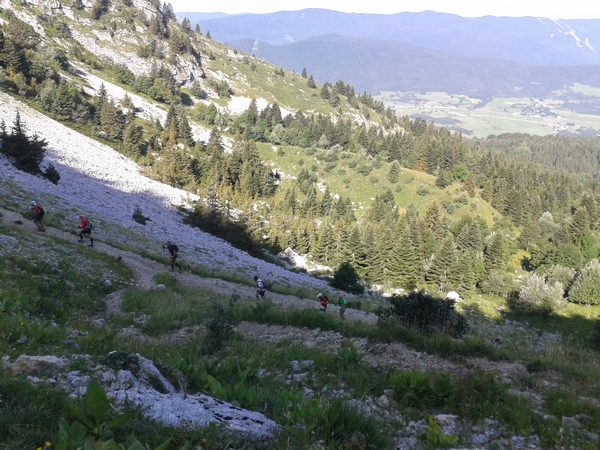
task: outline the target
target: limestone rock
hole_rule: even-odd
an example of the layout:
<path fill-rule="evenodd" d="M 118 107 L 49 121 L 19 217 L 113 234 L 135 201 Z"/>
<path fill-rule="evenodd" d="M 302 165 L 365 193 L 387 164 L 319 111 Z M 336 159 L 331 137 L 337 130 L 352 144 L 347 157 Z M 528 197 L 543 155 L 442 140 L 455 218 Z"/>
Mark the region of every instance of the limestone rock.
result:
<path fill-rule="evenodd" d="M 10 367 L 11 372 L 16 375 L 18 374 L 35 375 L 53 376 L 60 372 L 66 364 L 66 360 L 53 356 L 36 356 L 21 355 L 17 359 Z"/>

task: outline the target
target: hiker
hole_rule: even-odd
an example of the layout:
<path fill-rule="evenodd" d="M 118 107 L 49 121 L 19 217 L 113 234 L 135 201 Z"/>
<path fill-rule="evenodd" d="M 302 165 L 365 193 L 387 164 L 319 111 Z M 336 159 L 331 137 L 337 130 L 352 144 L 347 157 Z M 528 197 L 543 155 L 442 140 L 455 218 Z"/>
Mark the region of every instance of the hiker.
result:
<path fill-rule="evenodd" d="M 94 241 L 92 234 L 92 230 L 93 226 L 90 220 L 86 218 L 82 213 L 79 216 L 81 222 L 77 229 L 81 230 L 79 233 L 79 238 L 78 242 L 83 244 L 83 235 L 87 235 L 89 237 L 90 241 L 89 247 L 93 247 Z"/>
<path fill-rule="evenodd" d="M 45 210 L 41 205 L 36 203 L 35 201 L 31 201 L 31 208 L 34 214 L 33 222 L 37 227 L 37 231 L 42 232 L 46 232 L 46 230 L 42 222 L 44 216 L 46 211 Z"/>
<path fill-rule="evenodd" d="M 173 244 L 171 241 L 167 241 L 163 246 L 163 250 L 164 249 L 166 248 L 171 256 L 171 270 L 174 271 L 174 267 L 177 266 L 180 273 L 182 270 L 181 266 L 177 263 L 178 253 L 179 249 L 177 245 Z"/>
<path fill-rule="evenodd" d="M 320 292 L 317 296 L 320 302 L 321 306 L 320 311 L 321 311 L 325 312 L 327 308 L 329 302 L 327 296 L 326 296 L 321 293 Z"/>
<path fill-rule="evenodd" d="M 347 305 L 347 301 L 345 300 L 341 294 L 339 295 L 338 296 L 338 302 L 340 310 L 340 315 L 343 321 L 346 318 L 344 317 Z"/>
<path fill-rule="evenodd" d="M 262 299 L 260 298 L 264 299 L 266 288 L 266 283 L 257 276 L 254 276 L 254 280 L 256 284 L 257 289 L 255 295 L 257 300 Z"/>

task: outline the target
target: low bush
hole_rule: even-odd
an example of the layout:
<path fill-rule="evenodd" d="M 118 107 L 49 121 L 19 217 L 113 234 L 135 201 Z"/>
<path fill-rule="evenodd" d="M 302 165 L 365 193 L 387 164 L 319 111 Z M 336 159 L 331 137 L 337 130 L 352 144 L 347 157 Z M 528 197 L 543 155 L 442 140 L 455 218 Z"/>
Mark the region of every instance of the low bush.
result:
<path fill-rule="evenodd" d="M 454 306 L 455 302 L 452 300 L 433 297 L 423 292 L 417 292 L 405 296 L 393 295 L 390 299 L 391 307 L 380 315 L 380 322 L 387 317 L 393 317 L 403 324 L 407 326 L 415 328 L 428 335 L 432 335 L 438 332 L 445 333 L 458 337 L 464 335 L 468 328 L 468 323 L 466 318 L 454 310 Z"/>
<path fill-rule="evenodd" d="M 140 224 L 145 225 L 150 218 L 143 215 L 143 213 L 140 207 L 136 206 L 133 213 L 132 218 L 134 221 Z"/>
<path fill-rule="evenodd" d="M 563 296 L 564 292 L 562 283 L 556 282 L 552 284 L 546 283 L 544 278 L 534 273 L 528 274 L 519 290 L 518 295 L 511 299 L 510 304 L 516 309 L 528 313 L 540 313 L 545 315 L 549 315 L 566 306 L 567 302 Z"/>

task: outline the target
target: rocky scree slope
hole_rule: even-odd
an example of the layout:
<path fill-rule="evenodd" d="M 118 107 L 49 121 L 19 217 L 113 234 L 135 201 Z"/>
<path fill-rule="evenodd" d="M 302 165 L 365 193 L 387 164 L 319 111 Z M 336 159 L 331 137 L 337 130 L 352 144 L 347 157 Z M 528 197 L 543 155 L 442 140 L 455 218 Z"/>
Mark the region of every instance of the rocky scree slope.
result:
<path fill-rule="evenodd" d="M 215 237 L 182 223 L 182 216 L 176 207 L 191 208 L 195 202 L 200 200 L 197 196 L 150 179 L 142 175 L 139 166 L 109 147 L 66 127 L 7 95 L 0 93 L 0 117 L 9 127 L 14 121 L 17 110 L 20 114 L 27 133 L 37 133 L 49 143 L 42 166 L 52 163 L 62 176 L 57 186 L 45 179 L 19 171 L 5 157 L 0 157 L 0 178 L 14 182 L 30 193 L 32 199 L 39 200 L 45 196 L 58 198 L 63 210 L 80 212 L 93 219 L 115 224 L 142 236 L 146 242 L 155 242 L 157 247 L 166 240 L 171 240 L 179 245 L 182 259 L 205 267 L 251 277 L 256 273 L 276 283 L 298 287 L 310 287 L 316 290 L 327 288 L 326 283 L 304 274 L 291 272 L 281 267 L 250 256 Z M 125 236 L 109 227 L 97 226 L 94 232 L 96 239 L 136 245 L 129 235 Z M 131 217 L 137 205 L 151 220 L 144 226 L 137 223 Z M 72 216 L 74 228 L 77 222 L 77 213 Z"/>

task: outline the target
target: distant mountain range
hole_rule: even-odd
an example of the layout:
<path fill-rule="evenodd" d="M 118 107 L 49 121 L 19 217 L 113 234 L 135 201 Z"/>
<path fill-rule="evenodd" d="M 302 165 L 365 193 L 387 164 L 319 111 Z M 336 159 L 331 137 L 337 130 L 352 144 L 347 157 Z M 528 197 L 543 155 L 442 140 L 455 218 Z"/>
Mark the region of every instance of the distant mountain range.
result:
<path fill-rule="evenodd" d="M 576 82 L 600 86 L 600 20 L 554 20 L 531 17 L 497 17 L 465 18 L 450 14 L 430 12 L 386 15 L 350 14 L 320 9 L 307 9 L 301 11 L 238 15 L 209 19 L 202 13 L 181 12 L 178 17 L 188 17 L 194 26 L 198 22 L 203 32 L 209 31 L 214 39 L 288 69 L 299 71 L 304 67 L 320 82 L 342 80 L 353 85 L 359 91 L 378 92 L 382 90 L 443 91 L 483 97 L 515 94 L 537 96 Z"/>

